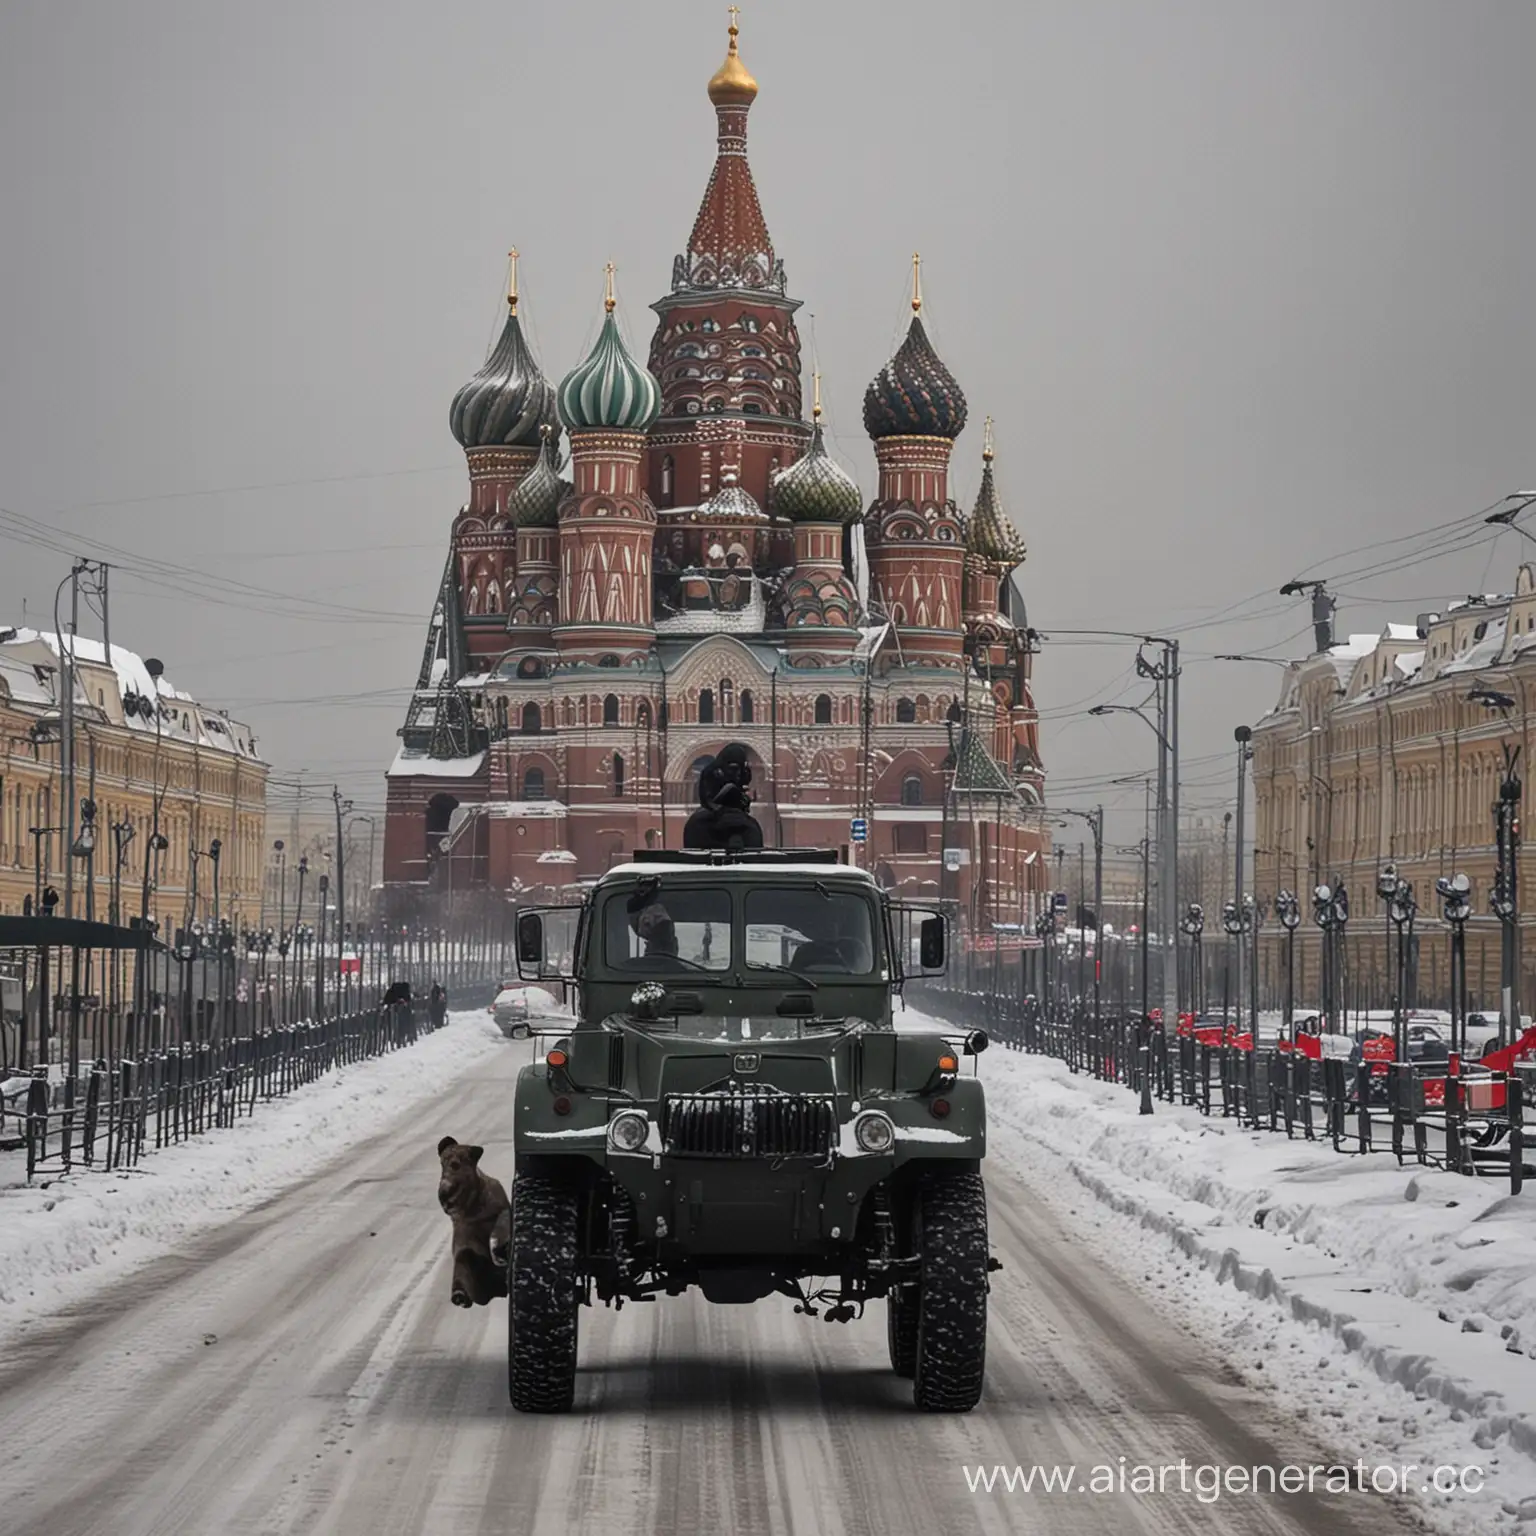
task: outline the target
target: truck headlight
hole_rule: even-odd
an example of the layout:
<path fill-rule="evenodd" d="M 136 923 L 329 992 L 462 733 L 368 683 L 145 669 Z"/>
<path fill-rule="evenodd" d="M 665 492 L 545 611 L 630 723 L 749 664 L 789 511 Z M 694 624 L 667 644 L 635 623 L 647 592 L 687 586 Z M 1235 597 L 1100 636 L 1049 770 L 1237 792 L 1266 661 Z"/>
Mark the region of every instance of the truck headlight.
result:
<path fill-rule="evenodd" d="M 644 1146 L 649 1132 L 649 1121 L 645 1114 L 635 1111 L 622 1111 L 610 1121 L 608 1133 L 610 1144 L 614 1149 L 623 1152 L 635 1152 Z"/>
<path fill-rule="evenodd" d="M 895 1139 L 895 1129 L 892 1121 L 885 1114 L 877 1112 L 866 1112 L 856 1119 L 854 1125 L 855 1140 L 862 1150 L 869 1153 L 882 1153 L 891 1149 Z"/>

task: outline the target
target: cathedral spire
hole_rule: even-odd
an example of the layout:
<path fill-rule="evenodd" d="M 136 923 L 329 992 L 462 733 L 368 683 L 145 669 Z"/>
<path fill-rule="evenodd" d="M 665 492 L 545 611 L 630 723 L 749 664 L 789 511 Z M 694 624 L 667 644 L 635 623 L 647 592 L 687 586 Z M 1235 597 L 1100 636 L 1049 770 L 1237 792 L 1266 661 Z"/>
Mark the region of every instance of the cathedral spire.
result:
<path fill-rule="evenodd" d="M 732 7 L 727 58 L 708 83 L 708 94 L 717 114 L 717 158 L 685 252 L 674 261 L 673 293 L 695 290 L 744 289 L 784 292 L 783 271 L 775 256 L 746 156 L 747 117 L 759 87 L 741 60 L 738 48 L 738 8 Z"/>

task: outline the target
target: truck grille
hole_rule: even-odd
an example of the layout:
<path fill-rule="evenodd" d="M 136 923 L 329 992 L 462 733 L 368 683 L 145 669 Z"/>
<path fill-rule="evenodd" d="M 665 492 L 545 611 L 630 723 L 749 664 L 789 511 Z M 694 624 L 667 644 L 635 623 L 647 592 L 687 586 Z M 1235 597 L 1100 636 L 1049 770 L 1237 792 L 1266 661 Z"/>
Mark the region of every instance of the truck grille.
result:
<path fill-rule="evenodd" d="M 738 1090 L 724 1093 L 672 1094 L 663 1103 L 662 1132 L 665 1152 L 677 1156 L 727 1158 L 828 1158 L 835 1142 L 836 1120 L 833 1097 Z"/>

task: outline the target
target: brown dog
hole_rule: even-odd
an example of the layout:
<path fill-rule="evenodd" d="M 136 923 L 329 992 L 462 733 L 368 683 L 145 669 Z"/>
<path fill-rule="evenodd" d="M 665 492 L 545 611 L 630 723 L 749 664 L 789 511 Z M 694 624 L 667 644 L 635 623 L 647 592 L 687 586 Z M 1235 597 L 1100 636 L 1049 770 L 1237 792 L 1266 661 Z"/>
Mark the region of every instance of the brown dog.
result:
<path fill-rule="evenodd" d="M 451 1247 L 453 1266 L 451 1301 L 456 1306 L 471 1307 L 508 1294 L 506 1267 L 493 1261 L 491 1239 L 498 1224 L 509 1229 L 510 1202 L 502 1184 L 478 1169 L 484 1150 L 481 1146 L 463 1145 L 450 1136 L 442 1138 L 437 1147 L 441 1165 L 438 1200 L 452 1221 Z"/>

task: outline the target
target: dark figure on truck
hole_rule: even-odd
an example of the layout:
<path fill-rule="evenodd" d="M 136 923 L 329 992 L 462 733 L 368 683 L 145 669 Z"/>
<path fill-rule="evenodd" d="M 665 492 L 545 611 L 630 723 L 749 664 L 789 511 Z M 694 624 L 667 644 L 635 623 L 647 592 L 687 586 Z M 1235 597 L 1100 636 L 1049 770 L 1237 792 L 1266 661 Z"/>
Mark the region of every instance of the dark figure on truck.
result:
<path fill-rule="evenodd" d="M 684 848 L 755 849 L 764 847 L 762 829 L 750 813 L 751 795 L 749 791 L 752 775 L 745 748 L 737 743 L 726 746 L 701 772 L 699 783 L 700 808 L 693 812 L 685 826 Z"/>

